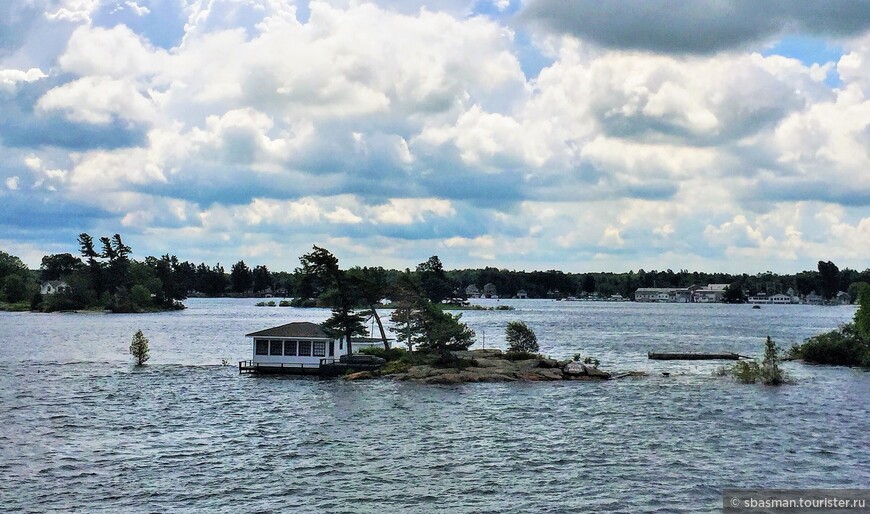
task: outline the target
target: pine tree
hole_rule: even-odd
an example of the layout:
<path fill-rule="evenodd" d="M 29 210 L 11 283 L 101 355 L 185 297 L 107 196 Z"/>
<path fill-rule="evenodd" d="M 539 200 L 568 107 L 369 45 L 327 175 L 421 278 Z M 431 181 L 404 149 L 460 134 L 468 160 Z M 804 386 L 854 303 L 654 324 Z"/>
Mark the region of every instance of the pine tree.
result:
<path fill-rule="evenodd" d="M 134 335 L 129 350 L 131 355 L 133 355 L 137 366 L 142 366 L 149 358 L 149 342 L 140 329 Z"/>
<path fill-rule="evenodd" d="M 517 353 L 521 352 L 536 353 L 540 350 L 534 331 L 521 321 L 512 321 L 507 323 L 506 332 L 506 339 L 509 345 L 508 351 Z"/>

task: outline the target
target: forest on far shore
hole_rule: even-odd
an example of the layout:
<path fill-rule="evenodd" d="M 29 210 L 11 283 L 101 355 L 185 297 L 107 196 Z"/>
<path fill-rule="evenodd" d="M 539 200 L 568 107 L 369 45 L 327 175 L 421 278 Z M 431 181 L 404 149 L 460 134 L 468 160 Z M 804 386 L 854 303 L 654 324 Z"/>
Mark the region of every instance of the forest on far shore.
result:
<path fill-rule="evenodd" d="M 290 297 L 316 304 L 318 294 L 302 267 L 274 272 L 261 264 L 250 264 L 241 259 L 226 269 L 220 262 L 212 265 L 181 260 L 174 255 L 148 256 L 141 260 L 131 258 L 132 251 L 119 234 L 94 240 L 89 234 L 81 233 L 78 239 L 80 255 L 66 253 L 45 255 L 38 270 L 31 270 L 17 257 L 0 250 L 0 308 L 18 310 L 42 310 L 107 309 L 117 313 L 184 308 L 180 302 L 190 296 L 219 297 Z M 367 283 L 377 283 L 385 298 L 390 298 L 403 275 L 409 275 L 420 284 L 426 296 L 433 302 L 467 298 L 466 289 L 472 285 L 482 292 L 485 287 L 500 298 L 512 298 L 522 291 L 529 298 L 551 298 L 595 296 L 606 298 L 616 294 L 632 300 L 636 289 L 644 287 L 674 288 L 713 284 L 728 284 L 738 302 L 743 295 L 784 293 L 790 290 L 795 294 L 805 295 L 814 292 L 829 300 L 840 291 L 847 291 L 854 300 L 859 283 L 870 283 L 870 268 L 860 271 L 839 267 L 830 261 L 819 261 L 817 269 L 791 274 L 764 273 L 750 274 L 710 273 L 684 270 L 633 270 L 622 273 L 601 272 L 569 273 L 556 270 L 538 271 L 520 271 L 488 267 L 476 269 L 445 269 L 439 257 L 435 255 L 407 270 L 393 270 L 380 267 L 351 267 L 348 272 L 365 278 Z M 41 290 L 50 280 L 62 289 L 43 295 Z"/>

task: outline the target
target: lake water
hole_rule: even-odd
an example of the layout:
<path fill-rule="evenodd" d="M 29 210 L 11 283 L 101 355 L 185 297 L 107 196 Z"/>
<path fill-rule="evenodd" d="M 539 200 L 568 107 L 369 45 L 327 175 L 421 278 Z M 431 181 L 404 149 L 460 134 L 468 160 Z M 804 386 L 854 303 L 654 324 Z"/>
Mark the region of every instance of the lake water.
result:
<path fill-rule="evenodd" d="M 504 348 L 503 329 L 508 320 L 524 320 L 536 331 L 543 352 L 562 359 L 579 352 L 599 358 L 603 370 L 646 370 L 650 376 L 606 382 L 511 383 L 428 386 L 387 380 L 354 382 L 308 378 L 239 376 L 236 364 L 252 354 L 245 333 L 296 320 L 322 321 L 329 315 L 325 309 L 255 308 L 256 300 L 190 299 L 182 312 L 132 315 L 0 313 L 0 503 L 4 511 L 111 512 L 718 512 L 723 488 L 870 488 L 870 374 L 859 370 L 785 363 L 797 384 L 778 388 L 739 384 L 712 374 L 719 363 L 648 361 L 647 351 L 729 351 L 760 356 L 767 334 L 784 348 L 851 319 L 855 307 L 767 306 L 755 311 L 748 306 L 561 302 L 529 300 L 487 301 L 486 305 L 513 304 L 514 311 L 467 311 L 462 318 L 478 333 L 478 346 Z M 126 349 L 138 328 L 150 339 L 151 359 L 146 367 L 135 370 Z"/>

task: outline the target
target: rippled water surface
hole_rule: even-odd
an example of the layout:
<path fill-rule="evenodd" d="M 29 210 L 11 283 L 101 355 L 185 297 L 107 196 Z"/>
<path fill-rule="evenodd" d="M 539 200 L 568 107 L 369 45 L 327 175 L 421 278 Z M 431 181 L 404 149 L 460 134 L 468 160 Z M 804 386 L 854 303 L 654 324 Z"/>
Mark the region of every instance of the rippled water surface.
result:
<path fill-rule="evenodd" d="M 0 501 L 4 511 L 151 512 L 266 512 L 700 512 L 720 510 L 723 487 L 870 488 L 870 374 L 857 370 L 786 363 L 797 384 L 779 388 L 737 384 L 711 375 L 717 364 L 648 361 L 647 351 L 731 351 L 758 356 L 768 334 L 784 348 L 852 318 L 854 307 L 767 306 L 757 311 L 746 306 L 514 301 L 515 311 L 466 312 L 462 318 L 478 333 L 478 346 L 502 347 L 505 321 L 522 319 L 535 329 L 544 352 L 562 359 L 579 352 L 598 357 L 606 370 L 646 370 L 650 376 L 600 383 L 578 382 L 428 386 L 388 381 L 350 382 L 320 379 L 239 376 L 234 363 L 251 356 L 245 333 L 294 320 L 322 321 L 328 311 L 254 307 L 252 300 L 191 300 L 183 312 L 139 315 L 0 313 Z M 150 339 L 152 357 L 146 368 L 134 369 L 126 349 L 137 328 Z"/>

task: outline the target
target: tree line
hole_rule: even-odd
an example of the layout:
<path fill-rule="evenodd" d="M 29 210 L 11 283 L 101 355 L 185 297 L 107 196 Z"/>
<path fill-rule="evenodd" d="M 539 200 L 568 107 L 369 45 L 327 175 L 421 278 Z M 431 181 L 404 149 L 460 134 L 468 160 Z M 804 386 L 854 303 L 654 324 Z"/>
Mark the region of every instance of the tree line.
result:
<path fill-rule="evenodd" d="M 78 236 L 79 256 L 63 253 L 44 256 L 39 270 L 30 271 L 19 258 L 0 251 L 0 301 L 41 310 L 104 308 L 119 312 L 180 308 L 180 302 L 189 296 L 277 296 L 294 298 L 297 306 L 327 305 L 323 275 L 311 272 L 315 262 L 309 259 L 291 271 L 271 271 L 264 265 L 250 265 L 241 259 L 227 270 L 219 262 L 213 265 L 183 261 L 170 254 L 138 260 L 131 258 L 132 251 L 119 234 L 95 239 L 85 232 Z M 397 302 L 407 289 L 408 276 L 413 279 L 426 299 L 434 303 L 466 297 L 466 287 L 473 285 L 480 289 L 490 283 L 500 297 L 513 297 L 522 291 L 530 298 L 551 298 L 592 295 L 606 298 L 616 294 L 631 299 L 639 287 L 677 288 L 710 283 L 729 284 L 729 301 L 741 301 L 745 295 L 783 293 L 791 289 L 794 293 L 804 295 L 814 292 L 829 299 L 842 290 L 857 298 L 857 284 L 870 281 L 870 268 L 860 272 L 849 268 L 839 269 L 832 261 L 819 261 L 817 268 L 793 274 L 759 273 L 754 275 L 679 271 L 638 270 L 625 273 L 568 273 L 556 270 L 540 271 L 520 271 L 494 268 L 445 270 L 439 256 L 433 256 L 410 270 L 391 270 L 380 267 L 353 267 L 346 270 L 348 281 L 365 284 L 366 301 L 372 305 L 387 297 Z M 70 287 L 60 294 L 42 297 L 38 286 L 48 280 L 64 282 Z M 307 255 L 318 259 L 324 257 L 316 250 Z"/>

